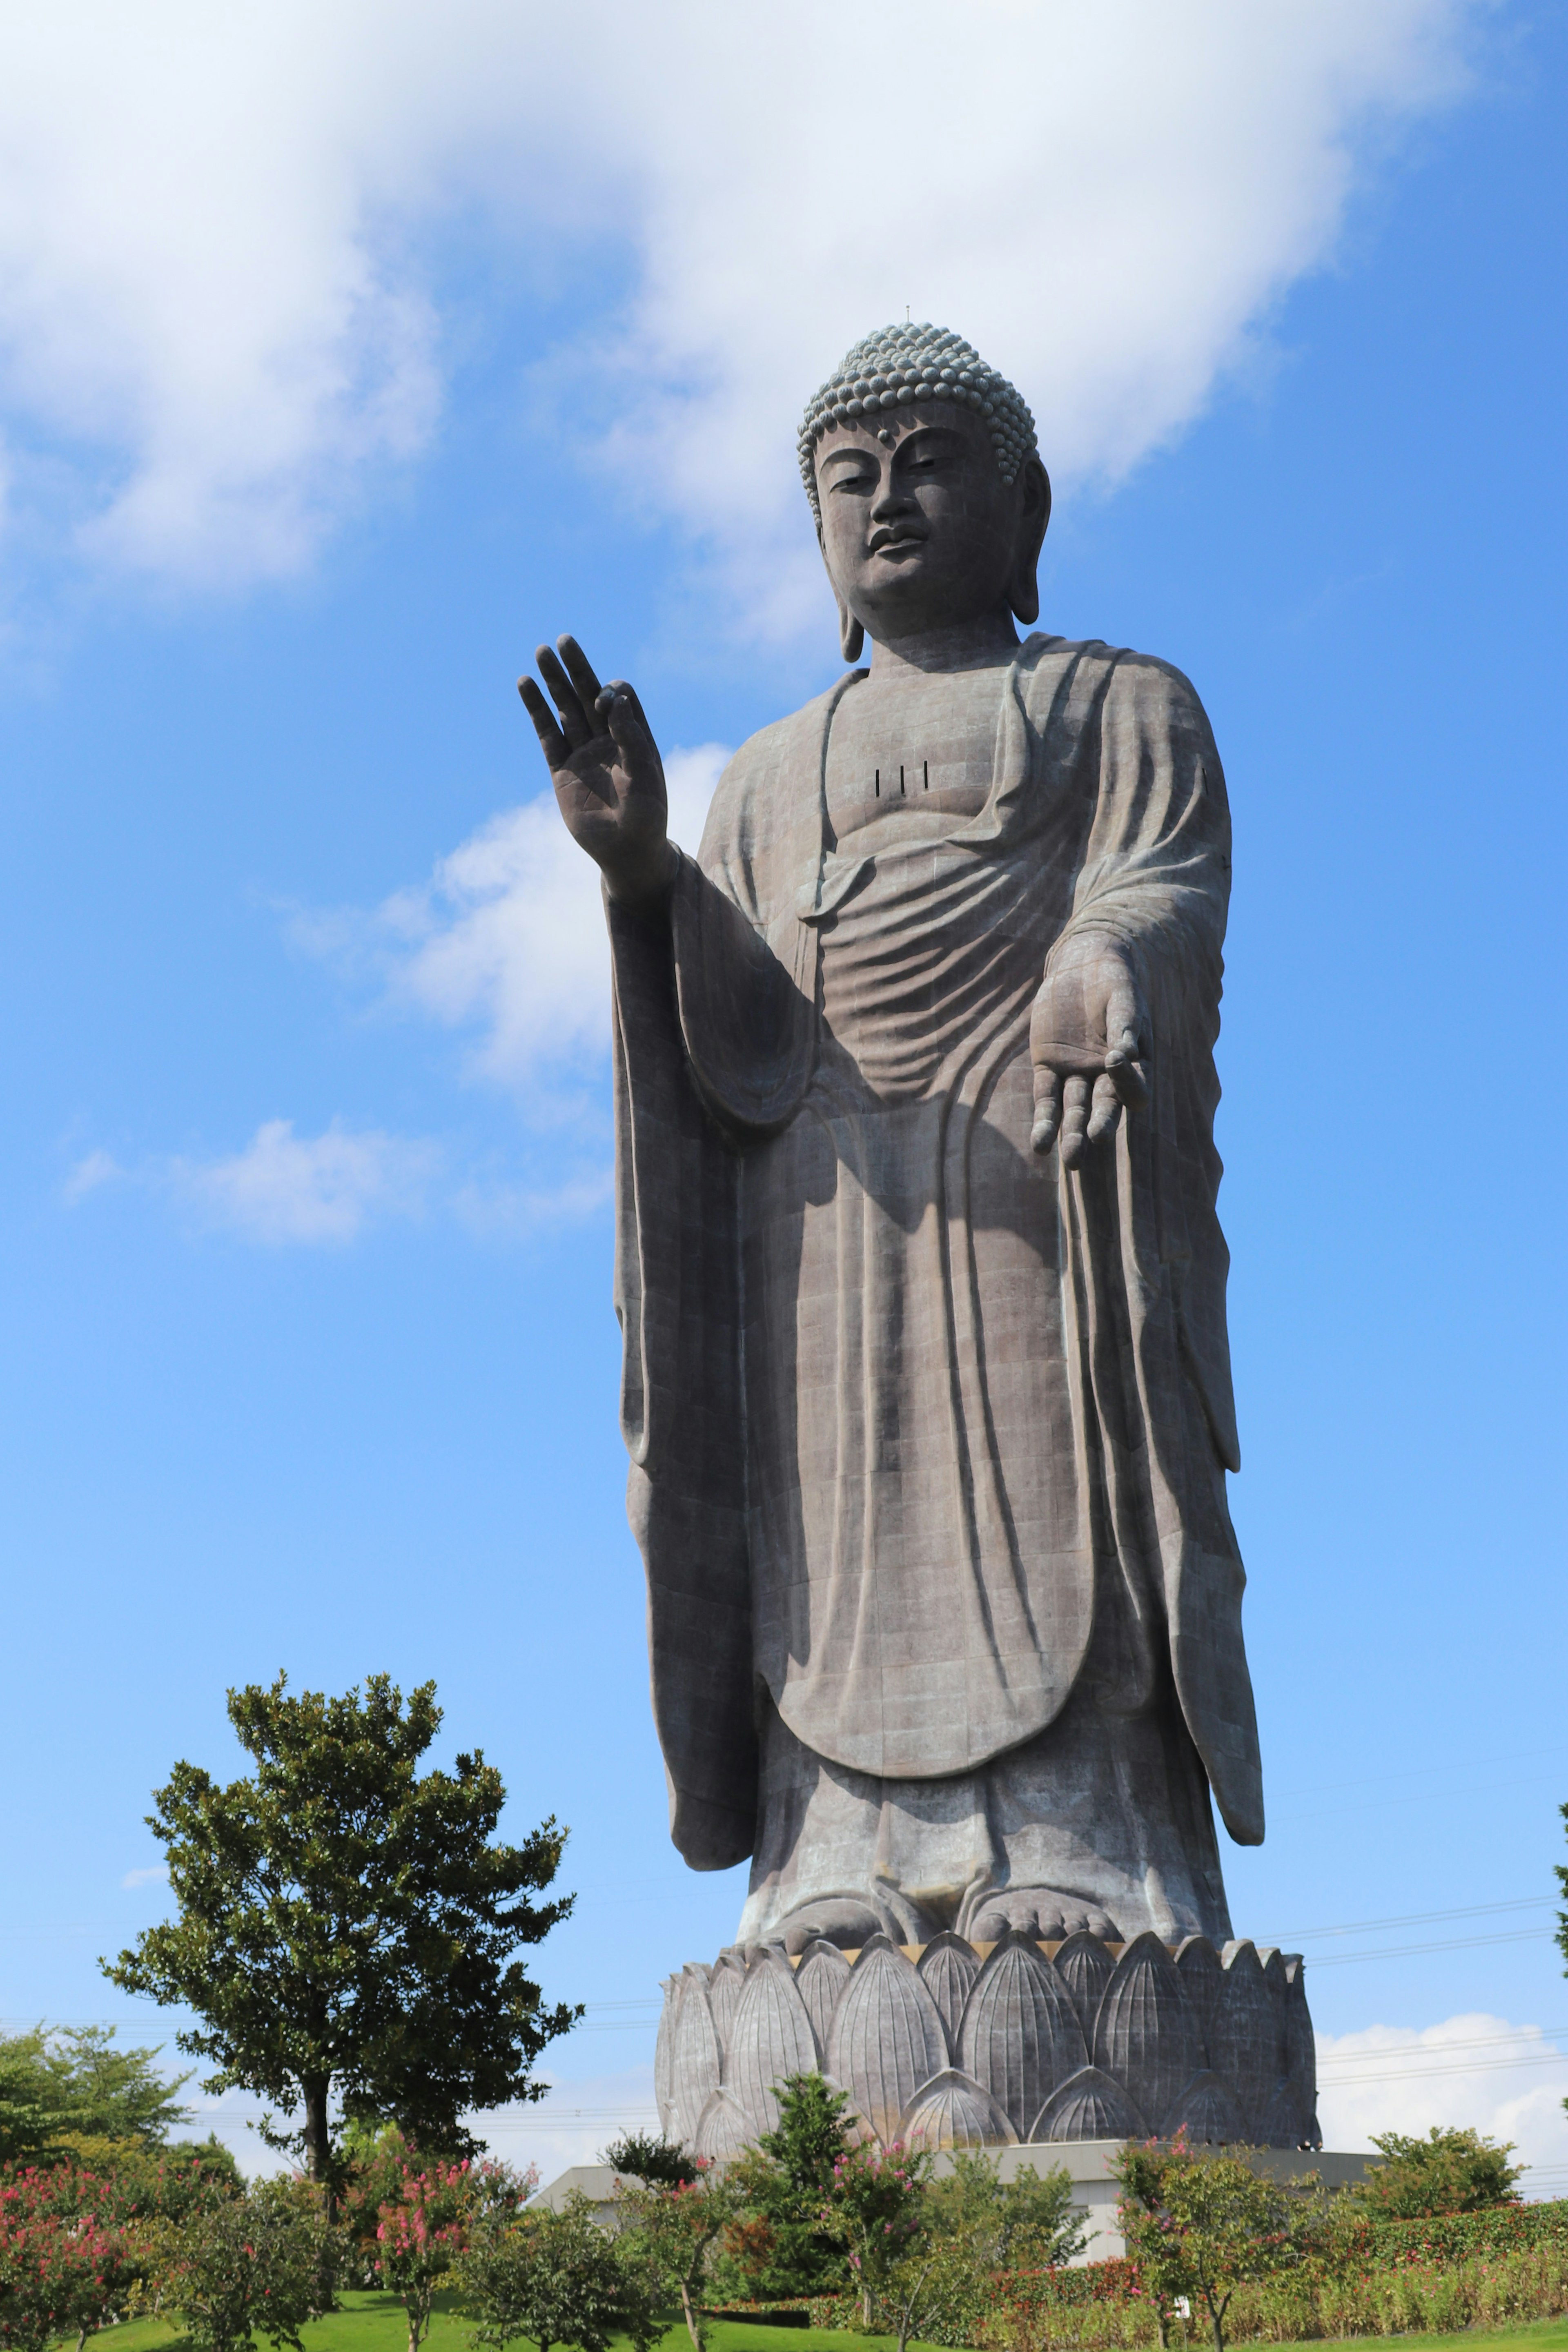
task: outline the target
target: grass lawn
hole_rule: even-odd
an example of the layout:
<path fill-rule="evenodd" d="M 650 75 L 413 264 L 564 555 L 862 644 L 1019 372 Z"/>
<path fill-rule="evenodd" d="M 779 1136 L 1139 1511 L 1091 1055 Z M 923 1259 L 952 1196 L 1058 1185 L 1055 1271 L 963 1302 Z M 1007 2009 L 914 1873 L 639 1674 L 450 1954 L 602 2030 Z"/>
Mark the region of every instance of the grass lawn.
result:
<path fill-rule="evenodd" d="M 406 2321 L 398 2298 L 384 2293 L 346 2293 L 340 2312 L 308 2326 L 301 2333 L 307 2352 L 406 2352 Z M 779 2327 L 738 2322 L 713 2322 L 707 2334 L 713 2352 L 889 2352 L 895 2339 L 845 2332 Z M 1479 2352 L 1482 2347 L 1510 2347 L 1513 2352 L 1568 2352 L 1568 2316 L 1498 2330 L 1405 2336 L 1396 2340 L 1422 2352 Z M 94 2342 L 96 2352 L 170 2352 L 184 2341 L 176 2326 L 160 2320 L 144 2320 L 107 2332 Z M 468 2323 L 450 2310 L 448 2297 L 439 2297 L 426 2342 L 428 2352 L 468 2352 Z M 684 2326 L 676 2326 L 666 2336 L 657 2352 L 691 2352 Z M 1192 2329 L 1193 2352 L 1202 2352 L 1202 2338 Z M 1368 2347 L 1385 2339 L 1355 2339 Z M 933 2347 L 911 2347 L 911 2352 L 933 2352 Z M 1319 2346 L 1301 2348 L 1303 2352 L 1323 2352 Z M 1292 2352 L 1292 2347 L 1279 2346 L 1271 2352 Z"/>

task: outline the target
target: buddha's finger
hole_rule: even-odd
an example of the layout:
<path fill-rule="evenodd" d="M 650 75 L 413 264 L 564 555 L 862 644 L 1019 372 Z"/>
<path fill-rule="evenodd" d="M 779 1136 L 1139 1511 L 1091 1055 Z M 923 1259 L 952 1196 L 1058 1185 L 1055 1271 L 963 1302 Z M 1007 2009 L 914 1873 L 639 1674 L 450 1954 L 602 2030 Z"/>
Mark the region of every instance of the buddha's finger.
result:
<path fill-rule="evenodd" d="M 1113 1077 L 1104 1073 L 1094 1083 L 1086 1141 L 1092 1146 L 1113 1131 L 1121 1117 L 1121 1106 Z"/>
<path fill-rule="evenodd" d="M 1132 1059 L 1146 1055 L 1145 1024 L 1136 992 L 1130 983 L 1122 982 L 1112 987 L 1107 998 L 1105 1011 L 1105 1032 L 1108 1046 L 1116 1051 L 1118 1046 Z"/>
<path fill-rule="evenodd" d="M 592 724 L 563 665 L 553 650 L 545 645 L 536 650 L 536 663 L 541 675 L 560 711 L 562 730 L 571 749 L 575 751 L 589 740 L 594 731 Z"/>
<path fill-rule="evenodd" d="M 533 679 L 525 676 L 518 679 L 518 689 L 525 709 L 535 729 L 543 756 L 552 774 L 564 767 L 569 756 L 569 748 L 545 698 Z"/>
<path fill-rule="evenodd" d="M 1056 1139 L 1061 1114 L 1061 1082 L 1058 1072 L 1047 1065 L 1036 1064 L 1034 1074 L 1035 1117 L 1031 1135 L 1032 1150 L 1041 1155 L 1049 1151 Z"/>
<path fill-rule="evenodd" d="M 1139 1108 L 1146 1102 L 1148 1091 L 1146 1079 L 1139 1062 L 1137 1038 L 1132 1029 L 1127 1028 L 1122 1031 L 1121 1045 L 1111 1047 L 1105 1058 L 1105 1070 L 1113 1084 L 1119 1099 L 1127 1108 Z"/>
<path fill-rule="evenodd" d="M 1063 1090 L 1064 1103 L 1059 1147 L 1062 1164 L 1070 1170 L 1077 1168 L 1083 1157 L 1086 1147 L 1086 1129 L 1090 1100 L 1090 1083 L 1082 1076 L 1071 1076 L 1066 1080 Z"/>
<path fill-rule="evenodd" d="M 618 683 L 601 691 L 595 705 L 595 715 L 609 732 L 634 786 L 647 786 L 650 780 L 657 781 L 662 774 L 661 764 L 646 721 L 630 690 Z"/>
<path fill-rule="evenodd" d="M 556 639 L 557 648 L 584 714 L 592 714 L 602 689 L 600 681 L 574 637 L 563 633 Z"/>

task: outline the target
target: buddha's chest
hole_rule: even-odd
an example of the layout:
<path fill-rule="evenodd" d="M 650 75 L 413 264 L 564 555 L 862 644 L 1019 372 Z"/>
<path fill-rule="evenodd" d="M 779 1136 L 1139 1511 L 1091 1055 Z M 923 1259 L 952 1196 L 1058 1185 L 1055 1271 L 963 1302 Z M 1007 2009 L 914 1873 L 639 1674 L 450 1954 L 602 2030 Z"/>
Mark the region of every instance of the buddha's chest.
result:
<path fill-rule="evenodd" d="M 826 752 L 827 815 L 839 844 L 870 827 L 886 835 L 938 837 L 981 813 L 991 793 L 998 716 L 1006 674 L 1001 667 L 947 676 L 899 677 L 884 685 L 869 679 L 849 689 L 835 713 Z"/>

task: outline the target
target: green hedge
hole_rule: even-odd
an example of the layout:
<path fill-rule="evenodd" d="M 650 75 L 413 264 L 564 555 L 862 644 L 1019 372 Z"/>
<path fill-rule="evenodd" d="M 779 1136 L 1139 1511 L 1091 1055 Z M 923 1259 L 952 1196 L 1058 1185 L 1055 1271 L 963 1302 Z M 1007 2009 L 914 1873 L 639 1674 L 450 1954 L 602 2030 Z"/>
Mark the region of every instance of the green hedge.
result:
<path fill-rule="evenodd" d="M 1369 2221 L 1366 2224 L 1365 2252 L 1376 2267 L 1405 2267 L 1411 2264 L 1452 2264 L 1480 2256 L 1568 2243 L 1568 2199 L 1491 2209 L 1472 2213 L 1408 2221 Z"/>

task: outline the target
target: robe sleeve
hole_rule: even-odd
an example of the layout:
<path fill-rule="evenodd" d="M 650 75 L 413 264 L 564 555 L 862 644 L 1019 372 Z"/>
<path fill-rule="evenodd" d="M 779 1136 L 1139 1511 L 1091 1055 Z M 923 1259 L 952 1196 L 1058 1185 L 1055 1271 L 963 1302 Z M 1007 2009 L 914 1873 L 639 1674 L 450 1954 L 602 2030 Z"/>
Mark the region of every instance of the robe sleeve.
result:
<path fill-rule="evenodd" d="M 1132 960 L 1152 1024 L 1148 1106 L 1121 1122 L 1112 1152 L 1093 1154 L 1062 1182 L 1064 1220 L 1077 1260 L 1080 1337 L 1115 1550 L 1132 1581 L 1135 1555 L 1153 1571 L 1167 1626 L 1176 1692 L 1228 1829 L 1241 1843 L 1262 1841 L 1263 1809 L 1255 1711 L 1240 1629 L 1245 1577 L 1226 1501 L 1224 1472 L 1240 1465 L 1224 1305 L 1229 1258 L 1216 1213 L 1221 1165 L 1212 1135 L 1219 1089 L 1215 1066 L 1230 868 L 1230 829 L 1223 773 L 1205 715 L 1189 683 L 1167 665 L 1125 655 L 1113 664 L 1101 698 L 1095 808 L 1068 920 L 1052 949 L 1050 964 L 1090 934 L 1113 940 Z"/>
<path fill-rule="evenodd" d="M 689 858 L 682 857 L 667 912 L 635 914 L 606 902 L 612 950 L 617 1216 L 616 1302 L 624 1344 L 622 1426 L 630 1458 L 627 1511 L 647 1567 L 652 1706 L 667 1770 L 672 1841 L 692 1868 L 722 1869 L 748 1856 L 754 1844 L 757 1771 L 741 1351 L 740 1151 L 789 1121 L 809 1085 L 816 1041 L 811 1009 L 742 907 Z"/>

